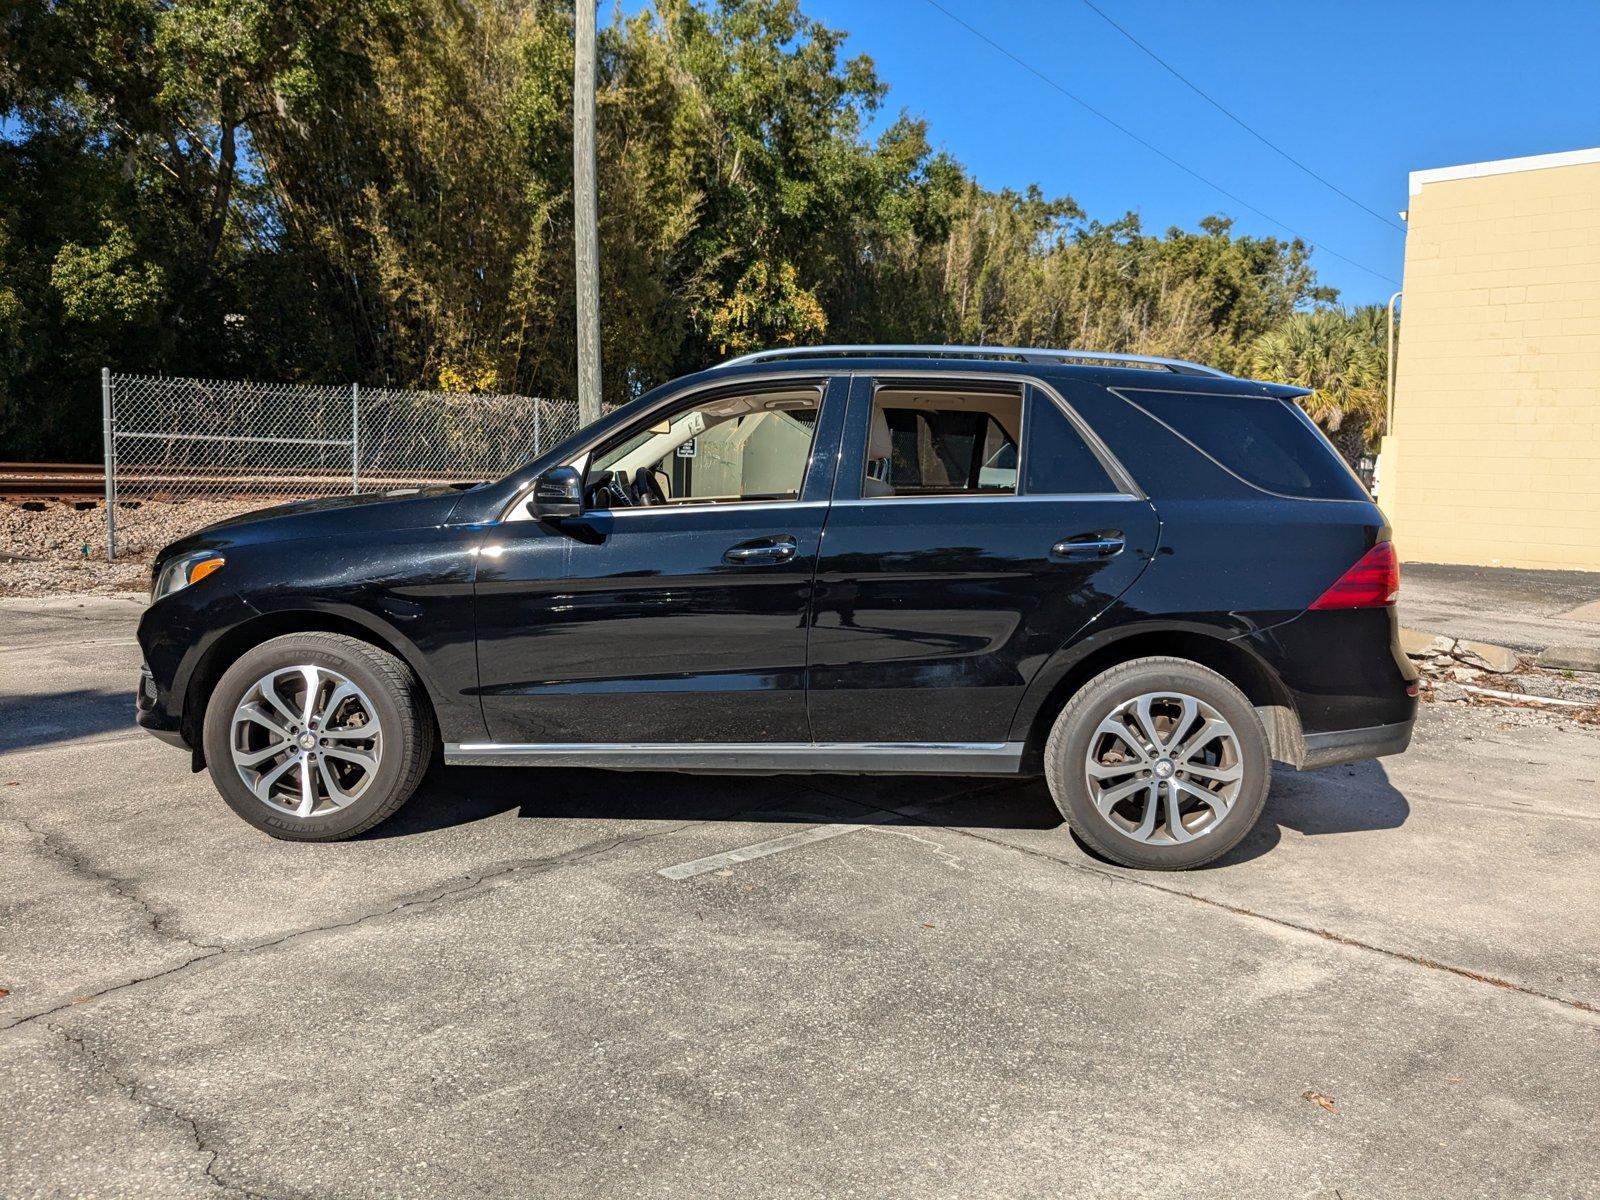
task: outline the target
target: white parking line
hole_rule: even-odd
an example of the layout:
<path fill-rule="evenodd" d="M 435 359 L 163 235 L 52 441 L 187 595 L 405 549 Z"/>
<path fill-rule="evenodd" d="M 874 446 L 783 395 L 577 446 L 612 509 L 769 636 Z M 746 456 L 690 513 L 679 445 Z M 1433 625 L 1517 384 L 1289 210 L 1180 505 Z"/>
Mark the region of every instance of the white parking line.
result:
<path fill-rule="evenodd" d="M 905 819 L 919 810 L 906 810 L 906 812 L 880 812 L 871 814 L 854 823 L 822 825 L 725 852 L 658 870 L 657 874 L 673 880 L 683 880 L 714 870 L 765 857 L 848 834 L 868 827 Z"/>

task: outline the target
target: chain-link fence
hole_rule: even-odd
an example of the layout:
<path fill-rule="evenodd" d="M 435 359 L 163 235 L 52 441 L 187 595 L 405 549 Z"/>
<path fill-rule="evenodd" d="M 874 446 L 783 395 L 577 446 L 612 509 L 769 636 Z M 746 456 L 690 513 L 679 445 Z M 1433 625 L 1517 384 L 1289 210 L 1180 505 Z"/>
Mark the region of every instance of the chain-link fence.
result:
<path fill-rule="evenodd" d="M 141 525 L 165 540 L 229 514 L 281 500 L 427 484 L 485 480 L 505 475 L 573 432 L 578 424 L 576 404 L 515 395 L 473 395 L 364 388 L 358 385 L 287 385 L 125 375 L 102 372 L 105 429 L 107 554 L 147 548 Z"/>

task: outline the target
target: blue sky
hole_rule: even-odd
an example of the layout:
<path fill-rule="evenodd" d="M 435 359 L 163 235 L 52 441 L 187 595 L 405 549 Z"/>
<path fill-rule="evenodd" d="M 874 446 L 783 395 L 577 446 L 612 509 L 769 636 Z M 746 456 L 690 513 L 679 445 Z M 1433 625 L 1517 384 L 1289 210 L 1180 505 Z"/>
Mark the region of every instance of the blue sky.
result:
<path fill-rule="evenodd" d="M 1407 203 L 1407 173 L 1415 169 L 1600 145 L 1600 0 L 1377 2 L 1369 0 L 1093 0 L 1108 15 L 1247 123 L 1373 210 L 1392 220 Z M 1149 230 L 1194 223 L 1210 212 L 1234 216 L 1239 232 L 1285 235 L 1283 229 L 1219 194 L 1102 122 L 922 0 L 801 0 L 806 12 L 851 34 L 846 53 L 868 53 L 891 88 L 881 120 L 906 111 L 928 118 L 934 144 L 948 150 L 990 187 L 1040 185 L 1050 194 L 1070 194 L 1093 216 L 1107 220 L 1136 210 Z M 1212 108 L 1078 0 L 937 0 L 940 4 L 1040 71 L 1188 166 L 1320 245 L 1373 269 L 1374 275 L 1320 251 L 1312 257 L 1322 281 L 1339 287 L 1345 303 L 1383 302 L 1400 283 L 1405 236 L 1303 174 Z"/>

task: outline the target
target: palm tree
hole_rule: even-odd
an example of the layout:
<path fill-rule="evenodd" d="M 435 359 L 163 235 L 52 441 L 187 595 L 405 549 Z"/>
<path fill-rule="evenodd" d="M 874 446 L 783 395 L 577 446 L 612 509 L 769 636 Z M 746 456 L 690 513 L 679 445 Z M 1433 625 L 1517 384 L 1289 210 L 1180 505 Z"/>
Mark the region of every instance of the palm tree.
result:
<path fill-rule="evenodd" d="M 1385 409 L 1385 384 L 1387 376 L 1386 313 L 1381 306 L 1369 305 L 1350 310 L 1326 308 L 1296 314 L 1258 339 L 1251 351 L 1251 365 L 1256 376 L 1315 389 L 1300 403 L 1352 464 L 1372 448 L 1381 430 Z"/>

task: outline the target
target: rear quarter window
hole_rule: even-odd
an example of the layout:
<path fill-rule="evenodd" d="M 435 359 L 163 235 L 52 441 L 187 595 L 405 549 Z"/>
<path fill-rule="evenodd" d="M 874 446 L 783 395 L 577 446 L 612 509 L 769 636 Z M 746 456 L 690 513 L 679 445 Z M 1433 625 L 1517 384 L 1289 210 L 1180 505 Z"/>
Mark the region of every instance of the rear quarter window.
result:
<path fill-rule="evenodd" d="M 1331 445 L 1289 400 L 1164 391 L 1118 390 L 1120 394 L 1167 426 L 1229 472 L 1259 489 L 1296 498 L 1366 500 L 1371 498 Z"/>
<path fill-rule="evenodd" d="M 1027 415 L 1023 436 L 1026 443 L 1025 464 L 1025 490 L 1029 495 L 1114 494 L 1120 490 L 1062 410 L 1038 388 L 1030 388 Z"/>

